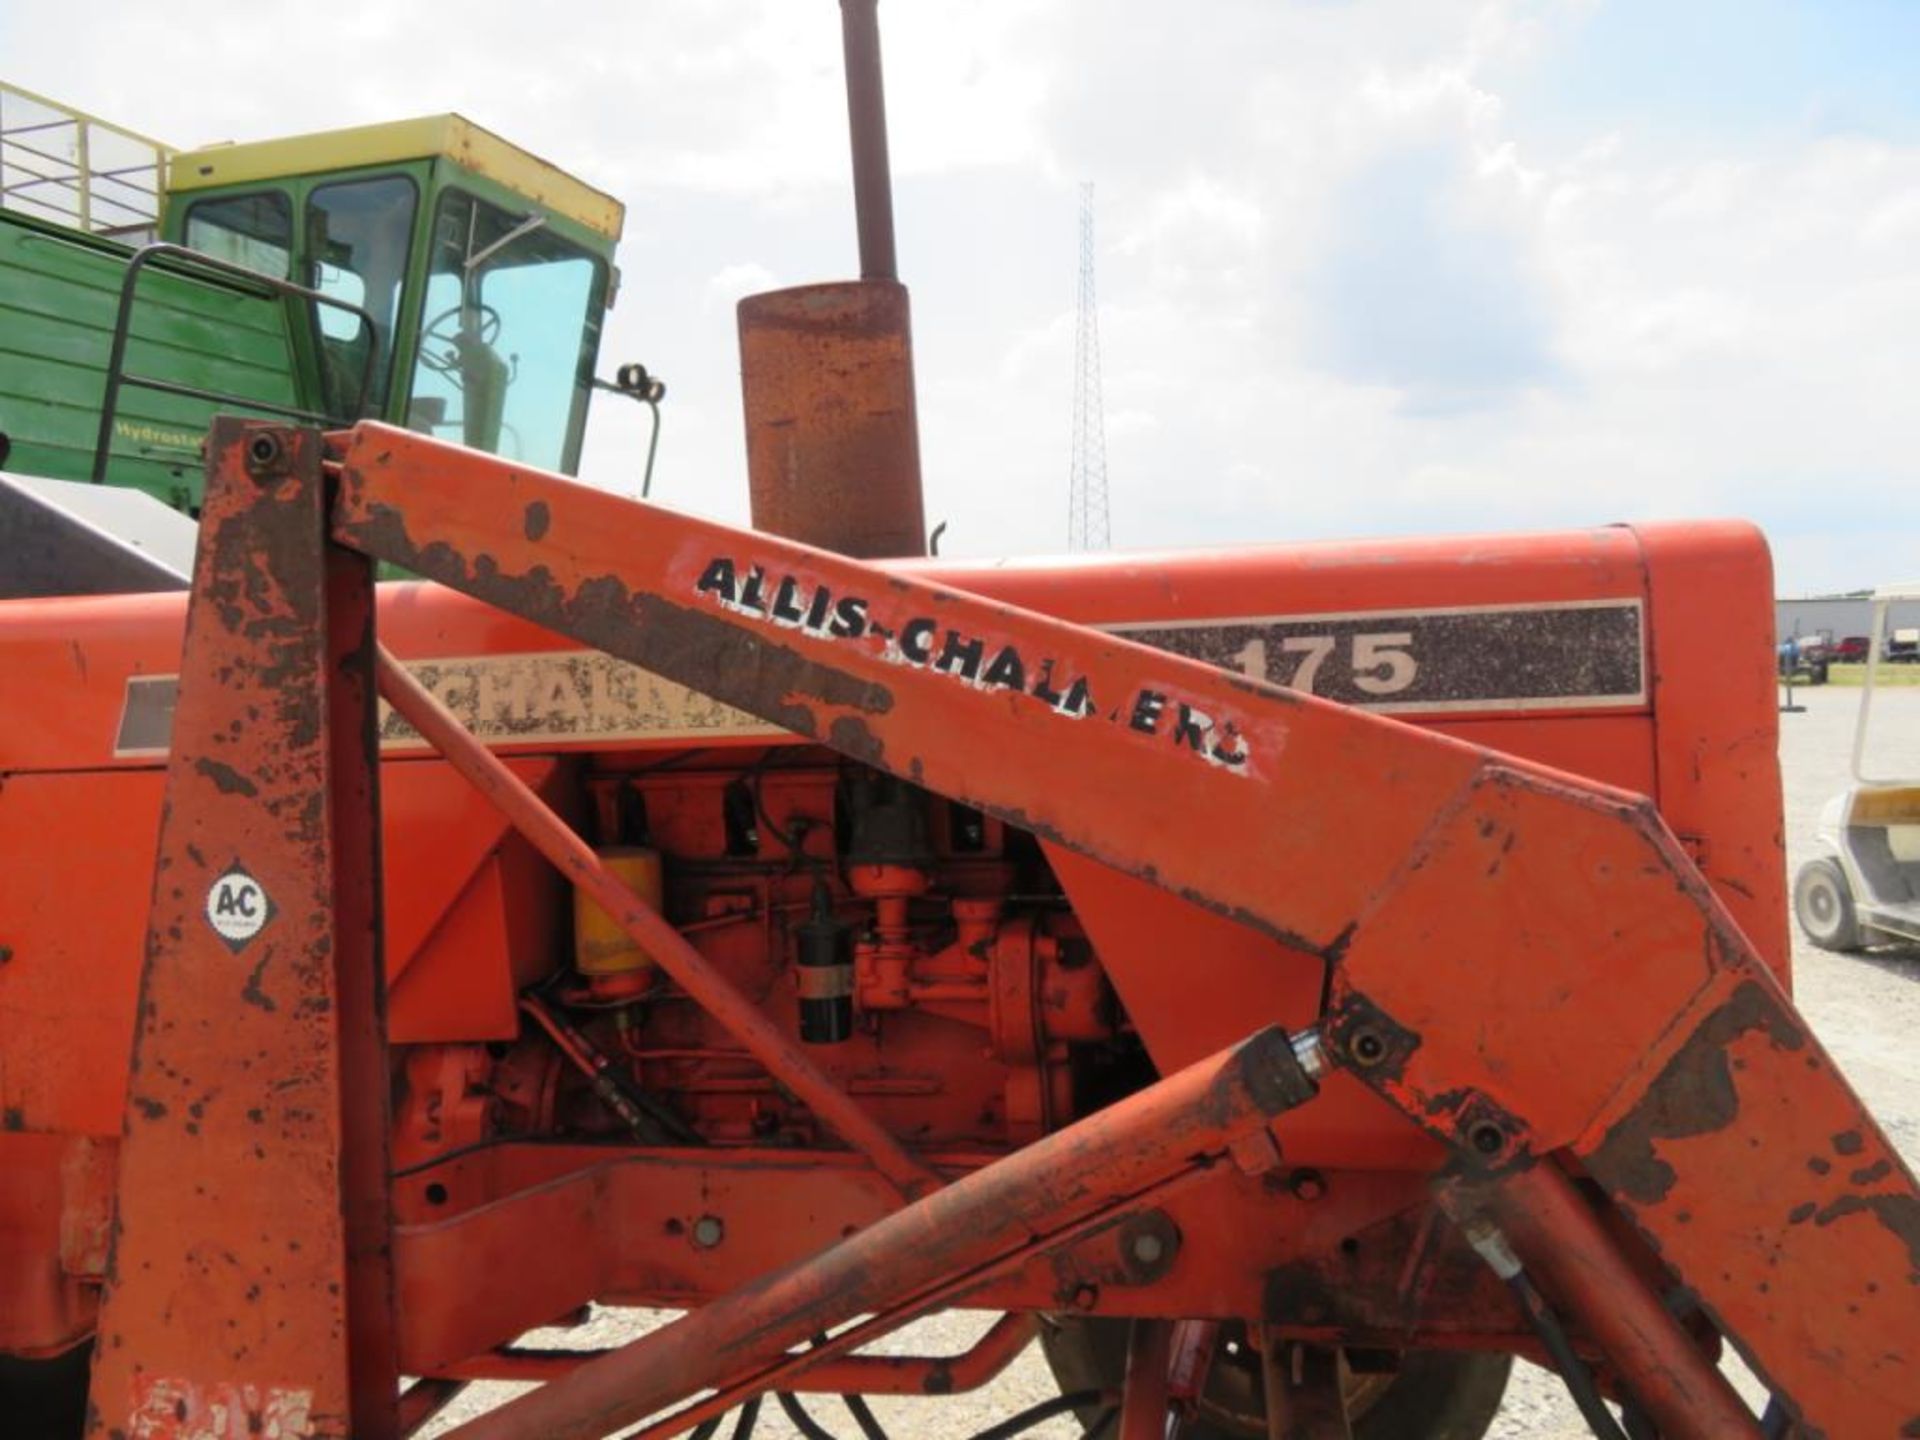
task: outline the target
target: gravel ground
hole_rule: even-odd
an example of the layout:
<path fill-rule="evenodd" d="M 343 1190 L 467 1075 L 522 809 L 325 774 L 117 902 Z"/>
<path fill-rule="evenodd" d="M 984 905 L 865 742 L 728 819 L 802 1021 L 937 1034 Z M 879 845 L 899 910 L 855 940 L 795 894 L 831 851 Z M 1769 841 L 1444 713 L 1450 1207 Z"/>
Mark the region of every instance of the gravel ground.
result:
<path fill-rule="evenodd" d="M 1920 955 L 1837 956 L 1809 947 L 1796 929 L 1794 955 L 1798 1004 L 1910 1163 L 1920 1167 L 1920 1063 L 1910 1038 L 1920 1031 Z M 1824 688 L 1796 691 L 1805 713 L 1781 715 L 1789 874 L 1814 853 L 1813 838 L 1820 807 L 1846 785 L 1858 689 Z M 938 1401 L 878 1399 L 873 1408 L 895 1440 L 966 1436 L 1057 1391 L 1035 1345 L 991 1386 L 975 1394 Z M 1491 1434 L 1497 1440 L 1580 1440 L 1588 1435 L 1555 1376 L 1522 1364 Z M 1920 689 L 1886 692 L 1876 698 L 1876 740 L 1869 768 L 1880 774 L 1920 775 Z M 955 1352 L 967 1347 L 989 1318 L 954 1312 L 901 1332 L 880 1348 L 903 1353 Z M 654 1312 L 602 1310 L 584 1327 L 529 1336 L 528 1343 L 599 1346 L 631 1338 L 668 1317 Z M 437 1434 L 517 1391 L 513 1385 L 472 1386 L 427 1434 Z M 834 1400 L 811 1405 L 822 1423 L 843 1437 L 858 1431 Z M 799 1433 L 776 1411 L 762 1417 L 755 1437 L 793 1437 Z M 1072 1440 L 1080 1427 L 1061 1419 L 1027 1432 L 1040 1440 Z M 1733 1361 L 1728 1368 L 1744 1392 L 1757 1399 L 1760 1387 Z"/>

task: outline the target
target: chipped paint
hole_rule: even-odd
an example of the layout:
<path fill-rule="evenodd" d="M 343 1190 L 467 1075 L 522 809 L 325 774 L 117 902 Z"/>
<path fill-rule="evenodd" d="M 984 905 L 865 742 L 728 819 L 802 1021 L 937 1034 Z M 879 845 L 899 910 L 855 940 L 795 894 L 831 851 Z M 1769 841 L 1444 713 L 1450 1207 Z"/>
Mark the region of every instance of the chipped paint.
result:
<path fill-rule="evenodd" d="M 232 1381 L 202 1383 L 183 1378 L 142 1376 L 136 1378 L 127 1427 L 128 1440 L 309 1440 L 318 1433 L 313 1425 L 313 1391 L 295 1387 Z"/>
<path fill-rule="evenodd" d="M 1729 1126 L 1737 1116 L 1739 1103 L 1728 1052 L 1735 1039 L 1751 1031 L 1761 1031 L 1779 1049 L 1797 1052 L 1806 1042 L 1798 1023 L 1762 985 L 1749 980 L 1737 987 L 1729 1001 L 1707 1018 L 1666 1065 L 1635 1108 L 1612 1126 L 1593 1158 L 1593 1166 L 1628 1197 L 1641 1204 L 1659 1204 L 1677 1182 L 1676 1170 L 1660 1153 L 1660 1142 L 1695 1137 Z"/>

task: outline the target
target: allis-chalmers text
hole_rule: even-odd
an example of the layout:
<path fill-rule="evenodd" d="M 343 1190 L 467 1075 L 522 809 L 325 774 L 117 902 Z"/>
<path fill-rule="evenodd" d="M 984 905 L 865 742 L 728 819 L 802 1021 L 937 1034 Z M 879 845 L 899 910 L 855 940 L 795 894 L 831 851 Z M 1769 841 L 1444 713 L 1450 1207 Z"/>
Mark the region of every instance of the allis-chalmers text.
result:
<path fill-rule="evenodd" d="M 930 670 L 976 689 L 1009 691 L 1026 695 L 1065 718 L 1082 719 L 1103 714 L 1089 679 L 1056 657 L 1027 655 L 1013 644 L 970 634 L 927 616 L 912 616 L 895 625 L 876 615 L 868 597 L 833 593 L 827 585 L 721 556 L 709 560 L 696 583 L 696 591 L 724 609 L 827 640 L 877 645 L 882 658 L 892 663 Z M 1160 690 L 1141 687 L 1122 705 L 1104 711 L 1106 718 L 1143 735 L 1160 737 L 1212 766 L 1243 774 L 1250 758 L 1245 734 L 1231 722 L 1219 722 L 1199 707 Z"/>

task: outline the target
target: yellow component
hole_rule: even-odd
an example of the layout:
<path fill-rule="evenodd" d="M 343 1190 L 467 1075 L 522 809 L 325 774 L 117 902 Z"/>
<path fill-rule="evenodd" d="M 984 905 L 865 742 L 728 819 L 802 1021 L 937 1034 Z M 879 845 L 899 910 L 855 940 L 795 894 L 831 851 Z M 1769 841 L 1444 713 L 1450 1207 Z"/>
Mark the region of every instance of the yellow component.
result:
<path fill-rule="evenodd" d="M 1848 824 L 1859 826 L 1887 826 L 1920 824 L 1920 787 L 1902 786 L 1882 788 L 1863 788 L 1856 790 L 1848 817 Z"/>
<path fill-rule="evenodd" d="M 625 209 L 619 201 L 454 113 L 265 141 L 221 144 L 171 154 L 168 175 L 169 193 L 415 160 L 444 157 L 614 241 L 620 239 Z"/>
<path fill-rule="evenodd" d="M 575 963 L 584 976 L 624 975 L 654 966 L 653 958 L 620 928 L 611 916 L 582 890 L 574 890 Z M 663 900 L 663 872 L 660 852 L 646 847 L 612 847 L 598 850 L 600 860 L 646 904 L 658 911 Z"/>

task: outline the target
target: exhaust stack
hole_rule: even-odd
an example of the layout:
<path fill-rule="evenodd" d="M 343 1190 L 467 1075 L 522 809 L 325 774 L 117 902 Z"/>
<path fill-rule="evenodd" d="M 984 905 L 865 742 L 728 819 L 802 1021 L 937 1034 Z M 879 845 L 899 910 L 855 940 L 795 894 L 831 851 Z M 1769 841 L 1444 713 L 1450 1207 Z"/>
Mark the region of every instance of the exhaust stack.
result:
<path fill-rule="evenodd" d="M 876 0 L 841 0 L 843 35 L 861 280 L 817 284 L 745 297 L 738 308 L 752 521 L 754 528 L 865 560 L 926 553 L 908 295 L 897 276 Z"/>

